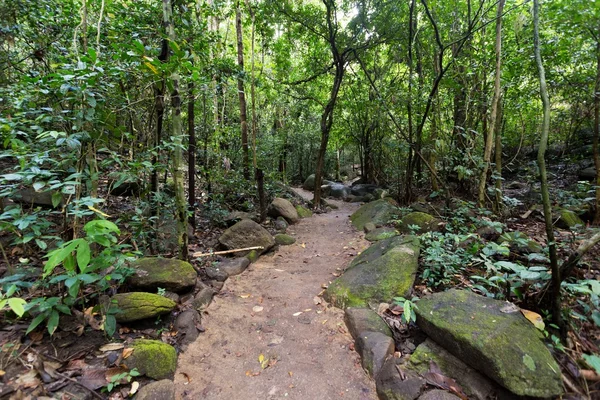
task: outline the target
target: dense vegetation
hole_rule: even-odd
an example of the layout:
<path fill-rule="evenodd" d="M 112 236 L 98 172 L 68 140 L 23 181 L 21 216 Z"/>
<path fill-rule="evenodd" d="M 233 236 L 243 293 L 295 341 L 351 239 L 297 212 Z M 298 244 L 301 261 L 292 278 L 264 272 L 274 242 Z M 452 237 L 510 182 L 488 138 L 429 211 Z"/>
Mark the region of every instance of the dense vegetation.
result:
<path fill-rule="evenodd" d="M 587 0 L 557 0 L 542 2 L 539 17 L 539 46 L 534 46 L 534 18 L 532 1 L 443 0 L 244 0 L 153 1 L 71 0 L 13 0 L 0 3 L 0 246 L 3 272 L 0 303 L 20 315 L 35 315 L 29 331 L 44 323 L 53 334 L 61 314 L 120 283 L 128 273 L 128 260 L 140 254 L 172 253 L 188 258 L 188 222 L 194 227 L 218 226 L 230 210 L 264 212 L 263 181 L 267 197 L 283 188 L 279 183 L 300 183 L 316 172 L 315 208 L 321 207 L 321 179 L 349 181 L 355 178 L 384 187 L 403 206 L 419 201 L 460 197 L 468 201 L 448 222 L 448 233 L 427 236 L 424 281 L 437 288 L 450 285 L 456 272 L 478 255 L 473 281 L 481 294 L 522 301 L 540 292 L 554 275 L 553 300 L 540 306 L 564 331 L 600 325 L 598 276 L 571 273 L 581 255 L 573 251 L 584 227 L 565 243 L 558 239 L 528 261 L 553 267 L 524 268 L 521 263 L 496 264 L 509 247 L 482 243 L 469 249 L 453 245 L 484 224 L 503 233 L 507 226 L 468 214 L 484 208 L 493 221 L 506 221 L 542 201 L 538 175 L 547 169 L 539 162 L 548 159 L 552 189 L 547 207 L 575 209 L 591 224 L 600 223 L 600 181 L 576 183 L 572 172 L 585 167 L 600 169 L 598 146 L 600 118 L 600 6 Z M 560 320 L 559 299 L 561 281 L 580 314 Z M 545 100 L 540 95 L 540 65 L 547 83 L 549 130 L 543 129 Z M 174 248 L 163 249 L 161 235 L 167 224 L 178 236 Z M 515 180 L 531 187 L 527 199 L 513 197 Z M 114 332 L 114 309 L 103 309 L 108 333 Z M 43 267 L 42 276 L 34 284 L 30 268 Z M 549 146 L 544 158 L 542 134 L 546 130 Z"/>

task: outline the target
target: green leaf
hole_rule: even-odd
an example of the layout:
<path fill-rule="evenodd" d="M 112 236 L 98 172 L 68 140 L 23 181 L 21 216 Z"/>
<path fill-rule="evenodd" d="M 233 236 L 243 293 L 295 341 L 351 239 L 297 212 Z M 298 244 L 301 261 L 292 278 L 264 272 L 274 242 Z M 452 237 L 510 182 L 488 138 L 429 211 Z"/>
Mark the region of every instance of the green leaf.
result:
<path fill-rule="evenodd" d="M 52 199 L 52 204 L 54 208 L 58 207 L 58 205 L 62 202 L 63 196 L 62 198 L 62 194 L 60 191 L 56 191 L 52 194 L 51 201 Z"/>
<path fill-rule="evenodd" d="M 594 310 L 592 313 L 592 319 L 598 328 L 599 326 L 600 328 L 600 313 L 598 310 Z"/>
<path fill-rule="evenodd" d="M 87 241 L 83 240 L 77 248 L 77 262 L 80 272 L 84 273 L 90 261 L 91 256 L 91 252 L 90 247 Z"/>
<path fill-rule="evenodd" d="M 106 334 L 110 337 L 112 337 L 116 331 L 116 317 L 113 315 L 106 315 L 105 321 L 104 324 L 104 330 Z"/>
<path fill-rule="evenodd" d="M 595 370 L 597 374 L 600 374 L 600 357 L 594 354 L 592 355 L 583 354 L 583 357 L 586 363 Z"/>
<path fill-rule="evenodd" d="M 31 322 L 25 334 L 27 335 L 39 326 L 41 322 L 43 322 L 47 315 L 45 314 L 47 313 L 42 313 L 38 315 L 37 315 Z"/>
<path fill-rule="evenodd" d="M 25 311 L 24 306 L 27 304 L 25 300 L 20 298 L 9 298 L 8 300 L 8 304 L 12 311 L 20 317 L 22 317 Z"/>
<path fill-rule="evenodd" d="M 535 363 L 531 356 L 530 356 L 527 354 L 525 354 L 522 358 L 523 362 L 527 368 L 531 370 L 531 371 L 535 371 L 536 369 Z"/>
<path fill-rule="evenodd" d="M 57 310 L 52 310 L 48 319 L 47 324 L 47 330 L 51 337 L 56 330 L 58 326 L 59 320 L 59 314 Z"/>
<path fill-rule="evenodd" d="M 70 296 L 74 298 L 76 298 L 78 295 L 81 282 L 77 279 L 76 279 L 75 283 L 71 286 L 70 286 L 68 291 Z"/>
<path fill-rule="evenodd" d="M 46 184 L 45 182 L 35 182 L 34 184 L 33 182 L 33 187 L 36 192 L 40 191 Z"/>
<path fill-rule="evenodd" d="M 43 277 L 45 278 L 53 272 L 54 268 L 64 262 L 67 257 L 71 255 L 71 254 L 79 244 L 80 238 L 66 243 L 57 249 L 52 251 L 48 255 L 48 260 L 44 266 L 44 272 Z"/>
<path fill-rule="evenodd" d="M 93 48 L 89 47 L 88 50 L 88 54 L 90 57 L 90 61 L 95 64 L 97 60 L 97 54 L 95 50 Z"/>

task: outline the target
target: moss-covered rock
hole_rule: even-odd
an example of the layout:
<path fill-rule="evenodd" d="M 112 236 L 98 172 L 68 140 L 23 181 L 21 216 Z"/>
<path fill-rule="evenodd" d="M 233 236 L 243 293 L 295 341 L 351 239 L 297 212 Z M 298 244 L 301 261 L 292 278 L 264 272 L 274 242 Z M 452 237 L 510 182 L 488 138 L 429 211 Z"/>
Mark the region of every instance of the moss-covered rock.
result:
<path fill-rule="evenodd" d="M 392 333 L 389 327 L 377 313 L 368 308 L 346 308 L 344 319 L 350 333 L 355 340 L 364 332 L 378 332 L 390 337 L 392 337 Z"/>
<path fill-rule="evenodd" d="M 376 379 L 376 389 L 379 400 L 416 400 L 422 393 L 427 385 L 426 380 L 413 371 L 404 369 L 402 366 L 395 363 L 400 360 L 394 357 L 389 357 L 385 362 L 381 370 Z M 402 377 L 399 371 L 400 369 L 402 372 Z"/>
<path fill-rule="evenodd" d="M 440 220 L 429 214 L 421 212 L 412 212 L 403 217 L 401 221 L 395 226 L 400 232 L 405 233 L 412 233 L 410 227 L 415 226 L 419 228 L 414 232 L 419 234 L 432 231 L 440 231 Z"/>
<path fill-rule="evenodd" d="M 260 255 L 260 253 L 256 250 L 251 250 L 245 257 L 251 262 L 249 263 L 253 263 L 257 261 Z"/>
<path fill-rule="evenodd" d="M 136 260 L 132 266 L 135 270 L 134 274 L 128 278 L 128 284 L 135 289 L 149 290 L 155 293 L 157 288 L 163 288 L 173 292 L 180 293 L 189 290 L 194 287 L 196 280 L 197 274 L 191 264 L 182 260 L 157 257 L 147 257 Z"/>
<path fill-rule="evenodd" d="M 367 371 L 370 376 L 375 377 L 377 376 L 382 368 L 385 361 L 394 351 L 394 339 L 380 332 L 362 332 L 362 334 L 356 339 L 355 346 L 356 351 L 361 355 L 361 362 L 363 369 Z"/>
<path fill-rule="evenodd" d="M 469 399 L 478 400 L 496 399 L 500 398 L 505 399 L 509 399 L 512 397 L 508 391 L 470 367 L 429 338 L 425 342 L 421 343 L 410 357 L 407 367 L 422 375 L 429 372 L 431 362 L 434 362 L 440 369 L 443 375 L 453 379 L 460 385 L 463 391 Z"/>
<path fill-rule="evenodd" d="M 371 222 L 365 224 L 364 225 L 363 229 L 365 233 L 368 233 L 375 230 L 376 228 L 375 224 L 374 224 Z"/>
<path fill-rule="evenodd" d="M 259 246 L 263 247 L 263 249 L 256 250 L 259 255 L 268 250 L 275 245 L 274 239 L 269 232 L 260 225 L 253 221 L 245 219 L 237 223 L 233 226 L 227 229 L 218 239 L 220 244 L 227 249 L 238 249 Z M 238 252 L 237 254 L 241 256 L 249 253 L 247 252 Z"/>
<path fill-rule="evenodd" d="M 393 216 L 400 214 L 400 210 L 387 199 L 380 199 L 364 205 L 351 215 L 351 222 L 357 229 L 362 230 L 364 229 L 364 225 L 370 222 L 378 226 L 382 226 L 386 224 L 391 220 Z"/>
<path fill-rule="evenodd" d="M 278 234 L 274 236 L 274 238 L 275 242 L 279 245 L 290 245 L 295 243 L 296 241 L 297 240 L 293 237 L 289 235 L 285 234 Z"/>
<path fill-rule="evenodd" d="M 133 292 L 129 293 L 116 294 L 112 298 L 121 312 L 116 315 L 117 322 L 128 322 L 151 318 L 170 312 L 175 308 L 176 303 L 168 298 L 156 294 L 141 292 Z"/>
<path fill-rule="evenodd" d="M 365 235 L 365 239 L 371 242 L 374 242 L 390 238 L 399 235 L 399 233 L 396 229 L 387 227 L 380 227 L 382 228 L 377 228 L 371 231 Z"/>
<path fill-rule="evenodd" d="M 407 237 L 395 237 L 377 242 L 355 259 L 341 277 L 337 278 L 327 289 L 324 294 L 325 299 L 339 308 L 354 307 L 365 307 L 370 301 L 389 302 L 395 297 L 407 297 L 412 288 L 418 267 L 419 243 L 417 238 L 409 236 Z"/>
<path fill-rule="evenodd" d="M 268 208 L 268 215 L 272 217 L 276 218 L 280 216 L 285 218 L 287 222 L 292 224 L 297 222 L 299 218 L 298 214 L 295 207 L 293 205 L 289 200 L 281 198 L 274 198 Z"/>
<path fill-rule="evenodd" d="M 308 177 L 307 177 L 302 186 L 304 190 L 313 191 L 314 191 L 315 187 L 315 174 L 312 174 Z"/>
<path fill-rule="evenodd" d="M 136 368 L 141 374 L 157 380 L 166 379 L 173 379 L 177 365 L 177 353 L 174 347 L 168 344 L 155 340 L 138 339 L 133 341 L 130 347 L 133 351 L 129 357 L 123 360 L 124 364 L 130 369 Z"/>
<path fill-rule="evenodd" d="M 573 211 L 565 209 L 558 210 L 559 218 L 557 222 L 556 221 L 556 226 L 563 229 L 567 229 L 571 230 L 577 227 L 585 227 L 585 224 L 577 214 Z"/>
<path fill-rule="evenodd" d="M 297 205 L 296 208 L 299 218 L 305 218 L 312 217 L 313 214 L 311 210 L 307 208 L 300 205 Z"/>
<path fill-rule="evenodd" d="M 486 375 L 515 394 L 522 396 L 545 397 L 554 397 L 562 394 L 562 382 L 560 368 L 542 341 L 542 335 L 518 310 L 511 312 L 506 307 L 507 303 L 474 294 L 468 291 L 451 290 L 446 292 L 433 294 L 420 300 L 416 309 L 418 326 L 431 338 L 472 368 Z"/>
<path fill-rule="evenodd" d="M 175 400 L 175 386 L 172 380 L 164 379 L 159 381 L 149 383 L 141 387 L 136 396 L 134 400 Z"/>

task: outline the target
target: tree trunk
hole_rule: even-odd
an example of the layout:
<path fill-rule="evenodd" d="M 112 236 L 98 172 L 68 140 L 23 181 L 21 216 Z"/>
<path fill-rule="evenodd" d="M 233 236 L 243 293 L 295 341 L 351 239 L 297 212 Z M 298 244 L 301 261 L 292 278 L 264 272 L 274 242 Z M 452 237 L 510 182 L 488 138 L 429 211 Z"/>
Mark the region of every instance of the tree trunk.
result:
<path fill-rule="evenodd" d="M 596 41 L 597 39 L 596 47 L 597 67 L 595 88 L 594 105 L 594 160 L 596 172 L 596 205 L 594 223 L 596 225 L 600 224 L 600 152 L 599 148 L 600 134 L 600 24 L 596 35 Z"/>
<path fill-rule="evenodd" d="M 403 202 L 406 204 L 410 203 L 412 199 L 413 159 L 413 136 L 414 132 L 413 125 L 413 105 L 412 107 L 413 99 L 412 93 L 413 85 L 413 41 L 416 28 L 415 7 L 415 0 L 411 0 L 410 4 L 409 19 L 408 52 L 408 93 L 407 106 L 408 128 L 408 152 L 406 165 L 405 182 L 405 189 Z"/>
<path fill-rule="evenodd" d="M 241 134 L 243 157 L 243 175 L 246 180 L 250 180 L 249 163 L 249 151 L 248 140 L 247 117 L 247 108 L 244 87 L 243 75 L 244 71 L 244 53 L 243 42 L 242 25 L 241 12 L 239 0 L 236 5 L 236 23 L 237 45 L 238 65 L 239 69 L 237 82 L 240 112 L 240 118 Z"/>
<path fill-rule="evenodd" d="M 183 164 L 182 148 L 183 142 L 183 133 L 181 111 L 181 98 L 179 92 L 179 75 L 174 71 L 170 77 L 172 85 L 171 102 L 173 107 L 172 126 L 173 148 L 174 146 L 173 155 L 172 173 L 175 189 L 175 197 L 177 228 L 178 254 L 178 258 L 182 260 L 187 260 L 188 254 L 188 239 L 187 228 L 188 222 L 186 201 L 184 191 L 184 185 L 182 168 Z M 176 39 L 173 20 L 171 0 L 163 0 L 163 21 L 170 43 L 176 43 Z"/>
<path fill-rule="evenodd" d="M 484 166 L 480 177 L 478 195 L 478 199 L 479 207 L 485 207 L 487 176 L 490 166 L 492 149 L 494 141 L 494 135 L 496 128 L 496 124 L 498 113 L 498 107 L 501 95 L 501 54 L 502 42 L 501 38 L 502 32 L 502 16 L 505 0 L 500 0 L 497 7 L 496 26 L 496 38 L 495 49 L 496 59 L 495 80 L 494 93 L 492 103 L 491 120 L 489 126 L 489 131 L 486 137 L 484 155 Z"/>
<path fill-rule="evenodd" d="M 541 99 L 543 104 L 543 118 L 542 131 L 537 159 L 540 172 L 541 190 L 543 205 L 547 239 L 548 243 L 552 274 L 552 317 L 555 324 L 560 327 L 562 336 L 566 333 L 561 314 L 560 293 L 560 286 L 561 282 L 560 271 L 558 267 L 556 246 L 553 229 L 553 225 L 551 205 L 549 196 L 545 158 L 548 140 L 550 119 L 550 105 L 545 75 L 545 72 L 540 53 L 539 32 L 539 0 L 534 0 L 533 10 L 534 26 L 534 46 L 535 58 L 539 73 Z"/>
<path fill-rule="evenodd" d="M 495 201 L 494 208 L 496 212 L 500 212 L 503 206 L 502 195 L 502 138 L 503 128 L 502 130 L 503 122 L 503 102 L 501 98 L 498 107 L 498 114 L 495 131 Z"/>
<path fill-rule="evenodd" d="M 191 212 L 191 223 L 192 227 L 196 228 L 195 213 L 195 205 L 196 201 L 195 192 L 196 187 L 195 183 L 196 165 L 196 145 L 195 122 L 195 112 L 194 89 L 194 83 L 190 81 L 188 84 L 188 205 Z"/>

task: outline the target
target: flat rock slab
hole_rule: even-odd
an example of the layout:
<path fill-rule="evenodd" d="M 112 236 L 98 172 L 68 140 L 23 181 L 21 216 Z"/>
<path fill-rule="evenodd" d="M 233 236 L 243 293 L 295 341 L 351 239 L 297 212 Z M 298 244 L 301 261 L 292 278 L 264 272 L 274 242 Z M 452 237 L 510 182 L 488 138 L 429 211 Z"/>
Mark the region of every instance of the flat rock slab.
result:
<path fill-rule="evenodd" d="M 363 230 L 365 225 L 370 222 L 377 226 L 382 226 L 388 223 L 394 215 L 400 214 L 399 208 L 392 204 L 394 202 L 387 199 L 376 200 L 360 207 L 356 212 L 352 214 L 351 219 L 352 224 L 359 230 Z"/>
<path fill-rule="evenodd" d="M 351 263 L 348 269 L 328 287 L 324 294 L 324 298 L 329 302 L 340 308 L 353 307 L 365 307 L 370 301 L 383 302 L 389 302 L 395 297 L 407 297 L 412 289 L 418 267 L 419 247 L 419 240 L 415 237 L 409 236 L 407 237 L 395 237 L 377 242 L 367 249 Z"/>
<path fill-rule="evenodd" d="M 256 251 L 259 255 L 267 251 L 275 245 L 274 239 L 268 231 L 260 225 L 252 220 L 244 219 L 226 230 L 219 238 L 218 240 L 221 245 L 227 249 L 238 249 L 259 246 L 264 248 Z M 235 253 L 240 256 L 247 255 L 249 251 Z"/>
<path fill-rule="evenodd" d="M 381 370 L 385 361 L 394 351 L 394 339 L 380 332 L 361 332 L 355 343 L 355 348 L 361 357 L 361 363 L 363 367 L 372 377 L 376 377 Z"/>
<path fill-rule="evenodd" d="M 156 291 L 159 287 L 177 293 L 185 292 L 193 288 L 196 282 L 197 274 L 191 264 L 182 260 L 157 257 L 147 257 L 136 260 L 132 265 L 135 270 L 134 274 L 128 278 L 128 284 L 135 289 L 142 289 Z"/>
<path fill-rule="evenodd" d="M 376 388 L 378 396 L 380 400 L 415 400 L 420 396 L 427 384 L 426 381 L 415 372 L 410 370 L 405 370 L 400 366 L 396 364 L 396 358 L 390 357 L 385 362 L 381 370 L 376 379 Z"/>
<path fill-rule="evenodd" d="M 229 277 L 241 274 L 243 272 L 244 272 L 250 263 L 250 259 L 243 257 L 239 258 L 227 259 L 219 262 L 218 268 L 226 273 Z"/>
<path fill-rule="evenodd" d="M 429 391 L 419 397 L 419 400 L 460 400 L 460 397 L 457 396 L 449 392 L 444 390 L 435 389 L 430 391 Z"/>
<path fill-rule="evenodd" d="M 426 341 L 420 344 L 411 356 L 407 367 L 422 375 L 428 372 L 432 361 L 438 366 L 444 376 L 454 379 L 461 387 L 463 392 L 467 395 L 468 399 L 479 400 L 484 400 L 496 398 L 500 398 L 504 400 L 516 400 L 518 397 L 512 394 L 505 389 L 470 367 L 429 338 Z"/>
<path fill-rule="evenodd" d="M 159 380 L 164 379 L 173 379 L 177 364 L 177 353 L 174 347 L 168 344 L 155 340 L 137 339 L 132 342 L 130 348 L 134 349 L 129 357 L 123 360 L 124 364 L 130 369 L 137 368 L 138 372 L 151 378 Z"/>
<path fill-rule="evenodd" d="M 141 292 L 132 292 L 113 295 L 112 299 L 116 301 L 117 307 L 122 311 L 116 315 L 117 322 L 130 322 L 158 316 L 172 311 L 177 306 L 175 302 L 165 297 L 156 294 Z"/>
<path fill-rule="evenodd" d="M 414 228 L 414 232 L 420 234 L 432 231 L 438 231 L 441 229 L 440 220 L 429 214 L 422 212 L 417 212 L 410 213 L 403 217 L 401 221 L 395 226 L 399 231 L 403 233 L 411 233 Z"/>
<path fill-rule="evenodd" d="M 368 308 L 347 308 L 345 311 L 345 316 L 344 320 L 352 337 L 356 340 L 364 332 L 378 332 L 390 337 L 392 337 L 392 333 L 389 327 L 376 312 Z"/>
<path fill-rule="evenodd" d="M 542 341 L 542 335 L 515 307 L 507 307 L 508 303 L 477 295 L 469 291 L 450 290 L 446 292 L 433 294 L 420 300 L 416 309 L 418 326 L 431 338 L 472 368 L 483 373 L 517 395 L 537 397 L 554 397 L 562 394 L 562 382 L 560 368 Z"/>

